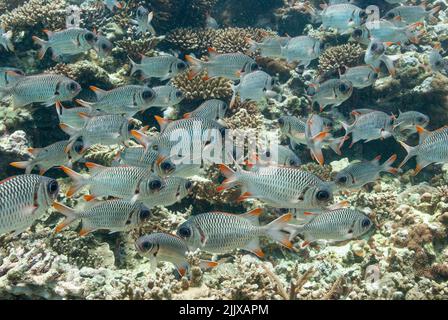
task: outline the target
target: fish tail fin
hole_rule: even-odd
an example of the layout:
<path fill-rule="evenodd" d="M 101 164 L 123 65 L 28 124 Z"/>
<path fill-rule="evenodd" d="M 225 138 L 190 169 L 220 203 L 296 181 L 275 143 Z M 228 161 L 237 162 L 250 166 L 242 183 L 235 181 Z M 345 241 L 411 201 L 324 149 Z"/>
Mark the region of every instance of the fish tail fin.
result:
<path fill-rule="evenodd" d="M 37 37 L 38 36 L 33 36 L 32 39 L 35 44 L 39 46 L 40 46 L 40 48 L 38 52 L 38 57 L 39 59 L 43 59 L 44 56 L 49 47 L 48 45 L 48 41 L 46 41 Z"/>
<path fill-rule="evenodd" d="M 225 164 L 220 164 L 219 167 L 220 171 L 226 178 L 222 183 L 217 189 L 217 191 L 222 191 L 233 187 L 237 185 L 237 179 L 238 181 L 237 173 Z"/>
<path fill-rule="evenodd" d="M 340 142 L 339 148 L 341 148 L 344 143 L 348 138 L 348 136 L 352 130 L 354 124 L 350 125 L 344 121 L 340 121 L 340 122 L 342 126 L 345 131 L 345 133 Z"/>
<path fill-rule="evenodd" d="M 284 228 L 287 227 L 288 223 L 292 218 L 292 213 L 288 213 L 281 216 L 267 225 L 265 226 L 266 230 L 266 234 L 273 240 L 279 243 L 288 248 L 292 248 L 293 246 L 290 240 L 290 236 L 289 232 L 285 231 Z"/>
<path fill-rule="evenodd" d="M 429 11 L 428 12 L 428 17 L 431 23 L 437 23 L 439 19 L 434 15 L 439 12 L 441 8 L 441 6 L 439 5 L 437 5 Z"/>
<path fill-rule="evenodd" d="M 14 46 L 12 42 L 13 32 L 10 30 L 5 34 L 6 46 L 9 51 L 13 52 L 14 50 Z"/>
<path fill-rule="evenodd" d="M 303 229 L 303 225 L 290 224 L 286 224 L 283 228 L 282 230 L 288 233 L 289 233 L 289 241 L 290 241 L 296 237 L 297 235 L 301 234 Z"/>
<path fill-rule="evenodd" d="M 56 226 L 54 230 L 54 233 L 58 233 L 63 229 L 71 224 L 78 219 L 78 217 L 76 211 L 64 205 L 57 202 L 53 203 L 53 208 L 65 216 L 65 219 Z"/>
<path fill-rule="evenodd" d="M 28 174 L 30 174 L 32 170 L 33 167 L 32 162 L 33 161 L 29 160 L 28 161 L 12 162 L 11 161 L 10 165 L 16 168 L 23 169 L 25 169 L 25 173 Z"/>
<path fill-rule="evenodd" d="M 191 79 L 201 72 L 203 68 L 203 62 L 200 60 L 196 58 L 191 55 L 187 55 L 186 54 L 185 59 L 190 65 L 191 70 L 190 68 L 189 78 Z"/>
<path fill-rule="evenodd" d="M 156 32 L 154 28 L 151 23 L 154 17 L 154 13 L 152 10 L 148 15 L 148 24 L 147 26 L 150 33 L 154 36 L 156 36 Z"/>
<path fill-rule="evenodd" d="M 77 192 L 84 186 L 88 183 L 88 178 L 86 178 L 82 175 L 67 167 L 61 165 L 61 169 L 71 178 L 73 183 L 72 185 L 67 192 L 66 196 L 70 197 L 74 195 Z"/>
<path fill-rule="evenodd" d="M 394 154 L 382 164 L 382 170 L 390 173 L 394 174 L 398 173 L 398 169 L 393 167 L 392 168 L 392 164 L 396 161 L 398 155 Z"/>
<path fill-rule="evenodd" d="M 415 155 L 414 153 L 415 147 L 410 146 L 406 144 L 405 143 L 400 141 L 400 143 L 403 147 L 406 150 L 407 154 L 405 158 L 400 164 L 398 167 L 399 168 L 400 168 L 406 164 L 408 160 L 414 156 Z"/>
<path fill-rule="evenodd" d="M 138 71 L 140 70 L 140 66 L 135 62 L 128 56 L 129 59 L 131 64 L 131 75 L 132 75 Z"/>
<path fill-rule="evenodd" d="M 245 38 L 247 39 L 245 39 L 248 45 L 250 46 L 248 50 L 250 52 L 254 52 L 258 49 L 257 42 L 252 39 L 248 37 Z"/>

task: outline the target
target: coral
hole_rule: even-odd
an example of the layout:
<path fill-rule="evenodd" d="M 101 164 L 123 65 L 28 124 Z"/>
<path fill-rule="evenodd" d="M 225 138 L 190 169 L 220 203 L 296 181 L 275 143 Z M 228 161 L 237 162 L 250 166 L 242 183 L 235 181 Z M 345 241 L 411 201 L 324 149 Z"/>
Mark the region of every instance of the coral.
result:
<path fill-rule="evenodd" d="M 176 50 L 180 50 L 181 52 L 194 53 L 198 56 L 201 56 L 207 54 L 207 49 L 213 46 L 213 40 L 217 35 L 218 31 L 214 29 L 182 28 L 176 28 L 167 34 L 164 41 L 169 47 Z"/>
<path fill-rule="evenodd" d="M 230 98 L 232 95 L 231 81 L 224 78 L 213 78 L 205 80 L 206 72 L 202 72 L 196 75 L 193 79 L 189 80 L 188 71 L 183 73 L 179 74 L 172 79 L 172 85 L 176 87 L 181 90 L 184 94 L 186 100 L 198 100 L 221 99 L 225 100 Z"/>
<path fill-rule="evenodd" d="M 0 102 L 0 134 L 6 131 L 10 131 L 20 126 L 24 122 L 32 119 L 32 115 L 29 109 L 23 108 L 14 108 L 5 102 Z"/>
<path fill-rule="evenodd" d="M 133 39 L 130 37 L 124 38 L 115 42 L 115 47 L 113 50 L 113 56 L 122 56 L 127 59 L 127 55 L 133 59 L 137 59 L 142 54 L 146 56 L 150 57 L 154 55 L 154 51 L 153 50 L 157 43 L 158 43 L 156 39 L 147 35 L 143 35 L 137 39 Z"/>
<path fill-rule="evenodd" d="M 337 74 L 341 67 L 345 66 L 350 67 L 359 65 L 361 62 L 365 52 L 359 44 L 344 44 L 342 45 L 334 46 L 327 49 L 319 56 L 319 63 L 318 67 L 319 73 L 330 77 L 333 75 Z"/>
<path fill-rule="evenodd" d="M 240 129 L 245 130 L 254 129 L 261 130 L 263 127 L 263 117 L 258 108 L 257 103 L 253 102 L 241 102 L 237 101 L 237 102 L 229 111 L 230 116 L 224 119 L 228 127 L 235 130 Z"/>
<path fill-rule="evenodd" d="M 19 130 L 9 134 L 5 134 L 0 137 L 0 164 L 3 169 L 0 173 L 0 179 L 2 179 L 15 174 L 22 170 L 17 170 L 10 166 L 9 163 L 15 161 L 19 161 L 29 157 L 28 151 L 29 143 L 26 135 L 24 131 Z"/>
<path fill-rule="evenodd" d="M 304 164 L 299 167 L 303 170 L 314 174 L 320 178 L 325 181 L 327 181 L 331 180 L 332 174 L 332 169 L 331 165 L 325 165 L 321 166 L 318 164 L 314 162 L 311 162 Z"/>
<path fill-rule="evenodd" d="M 85 154 L 84 158 L 89 161 L 95 163 L 105 166 L 111 166 L 112 162 L 117 155 L 121 148 L 121 147 L 117 145 L 109 146 L 105 146 L 97 144 L 89 148 Z"/>
<path fill-rule="evenodd" d="M 63 29 L 65 25 L 66 10 L 67 4 L 65 0 L 29 0 L 29 1 L 11 11 L 0 16 L 0 20 L 5 25 L 6 29 L 12 29 L 16 31 L 42 30 L 44 28 L 51 30 L 56 30 Z"/>

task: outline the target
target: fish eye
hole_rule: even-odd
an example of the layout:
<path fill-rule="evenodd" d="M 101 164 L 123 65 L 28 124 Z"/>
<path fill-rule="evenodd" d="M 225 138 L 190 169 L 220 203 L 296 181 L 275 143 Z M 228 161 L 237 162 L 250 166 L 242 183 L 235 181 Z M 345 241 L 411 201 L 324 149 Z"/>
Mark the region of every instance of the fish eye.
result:
<path fill-rule="evenodd" d="M 378 79 L 379 76 L 378 73 L 374 72 L 376 73 L 373 73 L 373 79 Z"/>
<path fill-rule="evenodd" d="M 92 32 L 87 32 L 85 36 L 85 39 L 89 42 L 94 40 L 95 36 Z"/>
<path fill-rule="evenodd" d="M 152 243 L 148 241 L 144 241 L 140 244 L 140 248 L 144 251 L 149 251 L 152 247 Z"/>
<path fill-rule="evenodd" d="M 369 227 L 371 223 L 370 219 L 366 218 L 362 221 L 362 227 L 365 228 Z"/>
<path fill-rule="evenodd" d="M 153 90 L 144 90 L 142 93 L 142 98 L 145 100 L 149 100 L 153 98 L 154 97 L 154 93 Z"/>
<path fill-rule="evenodd" d="M 376 51 L 378 47 L 378 44 L 377 43 L 373 43 L 371 46 L 371 49 L 374 51 Z"/>
<path fill-rule="evenodd" d="M 183 70 L 187 68 L 187 66 L 185 62 L 178 62 L 177 65 L 177 69 L 179 70 Z"/>
<path fill-rule="evenodd" d="M 271 157 L 271 152 L 270 151 L 266 151 L 265 154 L 266 157 L 269 158 Z"/>
<path fill-rule="evenodd" d="M 166 162 L 162 162 L 160 166 L 163 171 L 165 172 L 169 172 L 174 170 L 175 169 L 175 165 L 169 162 L 165 161 Z"/>
<path fill-rule="evenodd" d="M 70 91 L 76 91 L 78 88 L 78 84 L 75 82 L 73 81 L 69 83 L 68 87 Z"/>
<path fill-rule="evenodd" d="M 140 219 L 143 221 L 149 218 L 150 217 L 150 213 L 149 209 L 145 208 L 140 211 Z"/>
<path fill-rule="evenodd" d="M 435 63 L 436 66 L 441 66 L 442 65 L 442 61 L 441 60 L 437 60 Z"/>
<path fill-rule="evenodd" d="M 183 94 L 182 91 L 178 91 L 180 90 L 176 91 L 175 96 L 176 94 L 176 98 L 179 98 L 177 99 L 183 98 Z"/>
<path fill-rule="evenodd" d="M 353 36 L 356 37 L 361 37 L 363 32 L 362 31 L 361 29 L 355 29 L 353 32 Z"/>
<path fill-rule="evenodd" d="M 128 131 L 134 130 L 135 128 L 135 124 L 132 122 L 128 124 Z"/>
<path fill-rule="evenodd" d="M 279 118 L 278 121 L 279 124 L 282 128 L 285 123 L 284 119 L 283 118 Z"/>
<path fill-rule="evenodd" d="M 329 200 L 330 196 L 330 193 L 328 191 L 324 190 L 321 190 L 317 192 L 316 196 L 317 200 L 321 201 L 325 201 Z"/>
<path fill-rule="evenodd" d="M 272 87 L 275 83 L 275 80 L 273 79 L 271 79 L 271 85 Z"/>
<path fill-rule="evenodd" d="M 152 190 L 159 190 L 161 188 L 162 184 L 163 183 L 159 180 L 154 180 L 149 183 L 149 188 Z"/>
<path fill-rule="evenodd" d="M 57 181 L 55 180 L 51 180 L 47 186 L 47 189 L 50 195 L 54 195 L 58 193 L 59 189 L 59 186 Z"/>
<path fill-rule="evenodd" d="M 103 49 L 105 51 L 109 49 L 111 47 L 106 43 L 102 43 L 101 45 L 101 49 Z"/>
<path fill-rule="evenodd" d="M 83 143 L 79 141 L 75 143 L 74 147 L 74 151 L 77 153 L 81 153 L 83 149 Z"/>
<path fill-rule="evenodd" d="M 251 64 L 250 69 L 252 71 L 258 70 L 259 68 L 259 66 L 258 65 L 254 63 L 255 64 Z"/>
<path fill-rule="evenodd" d="M 153 149 L 151 150 L 158 151 L 159 148 L 158 145 L 154 145 L 151 147 Z"/>
<path fill-rule="evenodd" d="M 416 119 L 418 123 L 424 123 L 428 120 L 422 116 L 418 116 L 417 119 Z"/>
<path fill-rule="evenodd" d="M 137 11 L 137 15 L 140 17 L 142 17 L 147 13 L 147 9 L 143 8 L 144 7 L 139 7 Z"/>
<path fill-rule="evenodd" d="M 338 178 L 337 181 L 339 183 L 345 184 L 347 181 L 348 180 L 346 176 L 342 176 Z"/>
<path fill-rule="evenodd" d="M 363 19 L 367 18 L 368 15 L 367 15 L 366 11 L 362 10 L 359 15 L 359 17 Z"/>
<path fill-rule="evenodd" d="M 178 230 L 178 235 L 182 237 L 183 238 L 189 238 L 191 235 L 191 231 L 189 227 L 185 226 L 181 226 Z"/>
<path fill-rule="evenodd" d="M 345 92 L 349 91 L 349 86 L 344 83 L 341 83 L 339 86 L 339 91 L 344 93 Z"/>
<path fill-rule="evenodd" d="M 296 166 L 297 165 L 296 161 L 291 159 L 289 162 L 289 165 L 292 166 Z"/>
<path fill-rule="evenodd" d="M 385 16 L 389 19 L 393 19 L 395 16 L 396 15 L 392 12 L 390 12 Z"/>
<path fill-rule="evenodd" d="M 193 185 L 191 181 L 187 181 L 185 184 L 185 188 L 188 190 L 192 188 L 192 184 Z"/>

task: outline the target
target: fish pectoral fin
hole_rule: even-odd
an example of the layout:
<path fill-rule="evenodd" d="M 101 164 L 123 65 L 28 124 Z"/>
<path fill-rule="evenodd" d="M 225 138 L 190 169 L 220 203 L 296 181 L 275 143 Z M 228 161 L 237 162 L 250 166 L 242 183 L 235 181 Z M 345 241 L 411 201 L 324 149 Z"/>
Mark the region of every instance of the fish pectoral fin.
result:
<path fill-rule="evenodd" d="M 17 229 L 12 233 L 12 237 L 16 237 L 20 235 L 23 232 L 29 228 L 29 226 L 28 226 L 21 228 Z"/>
<path fill-rule="evenodd" d="M 200 260 L 200 265 L 199 265 L 201 269 L 208 269 L 216 267 L 219 263 L 217 262 L 205 260 Z"/>
<path fill-rule="evenodd" d="M 29 215 L 33 215 L 36 211 L 38 208 L 38 206 L 33 205 L 29 205 L 31 206 L 28 206 L 23 209 L 23 213 L 28 216 Z"/>
<path fill-rule="evenodd" d="M 251 252 L 258 256 L 259 258 L 263 258 L 265 255 L 263 251 L 261 249 L 259 243 L 259 239 L 260 238 L 256 237 L 248 243 L 243 249 Z"/>

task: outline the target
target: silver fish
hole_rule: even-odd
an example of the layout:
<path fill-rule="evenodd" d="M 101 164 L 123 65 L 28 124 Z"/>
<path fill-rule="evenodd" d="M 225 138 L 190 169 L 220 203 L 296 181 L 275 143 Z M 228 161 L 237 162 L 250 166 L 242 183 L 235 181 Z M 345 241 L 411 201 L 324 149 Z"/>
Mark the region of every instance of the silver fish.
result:
<path fill-rule="evenodd" d="M 263 71 L 258 70 L 248 74 L 244 74 L 241 78 L 239 84 L 235 85 L 232 85 L 233 94 L 230 106 L 231 108 L 234 104 L 237 95 L 239 95 L 241 101 L 247 101 L 249 100 L 258 102 L 264 98 L 273 97 L 277 94 L 271 90 L 275 82 L 273 78 L 270 75 Z"/>
<path fill-rule="evenodd" d="M 113 45 L 111 41 L 106 37 L 102 35 L 97 35 L 97 39 L 95 43 L 94 48 L 100 58 L 104 58 L 110 55 L 113 49 Z"/>
<path fill-rule="evenodd" d="M 289 38 L 285 37 L 271 36 L 267 36 L 260 44 L 250 38 L 246 39 L 246 40 L 250 46 L 249 51 L 251 52 L 255 52 L 259 50 L 261 56 L 265 57 L 278 58 L 282 58 L 282 47 L 287 46 Z"/>
<path fill-rule="evenodd" d="M 198 107 L 194 110 L 184 115 L 184 118 L 201 118 L 218 121 L 223 119 L 227 110 L 228 106 L 224 101 L 215 99 L 211 99 L 204 102 Z"/>
<path fill-rule="evenodd" d="M 12 53 L 14 50 L 14 46 L 12 42 L 13 32 L 10 30 L 6 32 L 3 28 L 0 28 L 0 44 L 7 52 L 11 51 Z"/>
<path fill-rule="evenodd" d="M 7 178 L 0 182 L 0 235 L 14 231 L 14 236 L 18 235 L 27 229 L 49 209 L 59 193 L 59 186 L 56 180 L 50 178 L 37 175 L 32 175 L 26 174 Z"/>
<path fill-rule="evenodd" d="M 424 128 L 428 125 L 430 120 L 428 116 L 416 111 L 412 111 L 402 112 L 399 111 L 399 115 L 394 121 L 393 130 L 394 130 L 393 134 L 396 139 L 400 141 L 405 141 L 411 134 L 416 133 L 416 125 Z"/>
<path fill-rule="evenodd" d="M 22 107 L 34 103 L 43 103 L 46 107 L 51 106 L 57 102 L 72 100 L 81 90 L 81 86 L 75 81 L 62 75 L 54 74 L 39 74 L 41 75 L 23 76 L 19 75 L 18 78 L 13 85 L 4 88 L 0 88 L 0 97 L 12 96 L 13 104 L 16 107 Z"/>
<path fill-rule="evenodd" d="M 322 23 L 322 27 L 325 29 L 331 28 L 335 29 L 342 34 L 346 33 L 352 29 L 361 25 L 365 22 L 368 16 L 366 11 L 352 4 L 344 3 L 342 4 L 336 4 L 325 7 L 321 13 Z"/>
<path fill-rule="evenodd" d="M 152 168 L 157 159 L 159 155 L 158 151 L 150 150 L 146 150 L 142 147 L 128 147 L 118 153 L 113 163 L 118 166 L 133 166 L 147 168 Z"/>
<path fill-rule="evenodd" d="M 292 238 L 298 234 L 302 236 L 305 240 L 301 247 L 304 247 L 310 243 L 319 240 L 325 240 L 335 242 L 350 240 L 359 238 L 365 235 L 375 227 L 371 219 L 364 213 L 358 210 L 344 208 L 325 212 L 324 212 L 315 216 L 312 220 L 303 225 L 294 225 L 290 224 L 286 229 L 288 231 L 295 230 L 290 237 Z"/>
<path fill-rule="evenodd" d="M 263 257 L 264 254 L 259 245 L 259 238 L 262 236 L 270 238 L 288 248 L 292 248 L 292 244 L 288 239 L 288 234 L 282 231 L 292 217 L 292 214 L 285 214 L 272 222 L 264 226 L 260 226 L 258 220 L 262 210 L 256 209 L 244 214 L 234 214 L 222 212 L 209 212 L 191 216 L 189 219 L 178 227 L 177 234 L 187 242 L 189 248 L 192 250 L 200 249 L 212 253 L 226 253 L 238 249 L 246 250 L 254 253 L 259 257 Z"/>
<path fill-rule="evenodd" d="M 123 7 L 123 5 L 117 0 L 99 0 L 100 5 L 104 7 L 106 7 L 111 11 L 113 12 L 115 8 L 122 9 Z"/>
<path fill-rule="evenodd" d="M 336 174 L 335 178 L 335 182 L 338 187 L 345 189 L 358 189 L 368 183 L 376 181 L 379 177 L 380 173 L 385 172 L 395 174 L 399 171 L 392 166 L 398 157 L 394 154 L 382 164 L 379 163 L 381 156 L 377 156 L 376 158 L 371 161 L 366 161 L 356 162 L 351 164 Z"/>
<path fill-rule="evenodd" d="M 309 88 L 308 93 L 311 97 L 312 103 L 318 103 L 321 111 L 323 111 L 328 105 L 333 107 L 341 105 L 343 102 L 350 98 L 353 91 L 353 87 L 352 83 L 346 80 L 334 79 L 330 79 L 320 84 L 313 85 Z"/>
<path fill-rule="evenodd" d="M 365 140 L 367 142 L 378 139 L 384 139 L 389 137 L 392 135 L 393 129 L 394 117 L 387 114 L 383 112 L 379 111 L 372 110 L 371 112 L 363 113 L 358 113 L 354 109 L 355 121 L 350 125 L 344 122 L 341 122 L 346 132 L 345 136 L 348 136 L 349 133 L 352 133 L 352 142 L 350 147 L 355 143 L 361 140 Z"/>
<path fill-rule="evenodd" d="M 304 208 L 304 209 L 324 207 L 333 200 L 333 184 L 323 181 L 313 174 L 296 168 L 276 166 L 259 166 L 250 171 L 245 171 L 236 164 L 238 170 L 234 171 L 222 163 L 220 167 L 221 172 L 226 178 L 222 185 L 216 189 L 220 191 L 237 186 L 242 186 L 242 194 L 238 199 L 239 202 L 251 198 L 256 198 L 273 207 Z"/>
<path fill-rule="evenodd" d="M 98 201 L 80 210 L 67 207 L 59 203 L 55 202 L 53 206 L 57 211 L 65 216 L 64 220 L 56 226 L 55 230 L 56 234 L 66 227 L 81 219 L 82 227 L 78 235 L 83 236 L 97 230 L 109 230 L 111 233 L 123 231 L 128 231 L 138 226 L 151 216 L 149 209 L 140 203 L 133 203 L 127 200 L 116 199 L 116 200 Z"/>
<path fill-rule="evenodd" d="M 165 233 L 152 233 L 154 234 L 145 235 L 141 237 L 136 241 L 135 246 L 138 252 L 142 255 L 150 259 L 151 269 L 155 269 L 159 261 L 166 261 L 173 264 L 180 275 L 183 277 L 190 268 L 190 266 L 186 258 L 186 255 L 189 249 L 185 241 L 181 238 L 177 236 Z M 204 268 L 216 267 L 217 263 L 216 262 L 200 260 L 200 266 Z"/>
<path fill-rule="evenodd" d="M 409 146 L 403 142 L 400 142 L 405 149 L 407 153 L 406 157 L 399 166 L 400 168 L 412 157 L 416 156 L 416 167 L 414 171 L 414 175 L 418 174 L 425 167 L 432 163 L 444 163 L 448 162 L 448 127 L 443 127 L 434 131 L 430 132 L 421 127 L 417 126 L 416 129 L 420 136 L 420 140 L 418 145 L 414 147 Z"/>
<path fill-rule="evenodd" d="M 209 61 L 204 61 L 197 59 L 192 56 L 188 55 L 185 58 L 191 66 L 189 78 L 193 78 L 197 74 L 206 69 L 208 78 L 222 77 L 234 80 L 238 80 L 243 72 L 245 74 L 258 70 L 258 66 L 253 58 L 241 53 L 233 53 L 219 54 L 209 47 Z"/>
<path fill-rule="evenodd" d="M 185 62 L 174 56 L 170 55 L 159 55 L 161 56 L 148 57 L 142 56 L 141 63 L 139 64 L 135 63 L 134 61 L 130 60 L 132 66 L 131 75 L 132 75 L 138 71 L 140 71 L 143 79 L 152 78 L 158 78 L 162 81 L 169 79 L 186 70 L 188 66 Z"/>
<path fill-rule="evenodd" d="M 27 150 L 33 156 L 29 161 L 14 162 L 10 163 L 11 166 L 22 169 L 25 169 L 25 173 L 29 175 L 36 165 L 39 169 L 39 174 L 42 175 L 51 168 L 57 166 L 64 165 L 71 167 L 73 163 L 79 160 L 82 156 L 84 148 L 81 141 L 76 141 L 67 154 L 66 149 L 69 141 L 60 141 L 43 148 L 31 148 Z"/>
<path fill-rule="evenodd" d="M 378 74 L 377 70 L 373 69 L 373 67 L 369 65 L 359 66 L 347 68 L 345 71 L 340 77 L 341 80 L 346 80 L 351 82 L 354 88 L 364 88 L 373 85 L 378 78 Z"/>
<path fill-rule="evenodd" d="M 292 149 L 296 149 L 298 144 L 306 145 L 305 133 L 306 123 L 297 117 L 291 116 L 281 116 L 278 121 L 280 127 L 280 131 L 289 138 Z"/>
<path fill-rule="evenodd" d="M 132 23 L 137 25 L 138 26 L 137 31 L 137 35 L 142 34 L 143 34 L 149 31 L 154 37 L 156 34 L 155 30 L 151 24 L 152 19 L 153 21 L 154 14 L 153 12 L 149 12 L 145 7 L 141 6 L 140 5 L 137 9 L 136 14 L 136 20 L 131 20 Z"/>
<path fill-rule="evenodd" d="M 156 92 L 152 89 L 146 86 L 134 85 L 126 85 L 107 91 L 103 90 L 94 86 L 90 86 L 90 90 L 94 91 L 97 97 L 97 101 L 93 102 L 89 102 L 79 99 L 75 101 L 84 107 L 88 107 L 105 112 L 109 114 L 123 114 L 131 116 L 140 111 L 142 111 L 150 107 L 153 102 L 156 101 Z"/>
<path fill-rule="evenodd" d="M 190 180 L 180 177 L 174 177 L 170 176 L 165 179 L 164 184 L 165 182 L 164 188 L 160 192 L 156 193 L 152 192 L 149 194 L 139 193 L 138 197 L 135 198 L 135 200 L 141 202 L 147 206 L 148 208 L 152 208 L 158 206 L 162 206 L 167 207 L 179 202 L 191 193 L 193 184 Z"/>
<path fill-rule="evenodd" d="M 441 48 L 440 44 L 437 44 L 430 52 L 428 55 L 428 58 L 430 66 L 432 72 L 436 72 L 447 73 L 448 71 L 448 61 L 444 59 L 440 53 Z"/>
<path fill-rule="evenodd" d="M 33 38 L 34 43 L 40 47 L 38 54 L 39 59 L 43 58 L 47 50 L 51 48 L 53 60 L 57 60 L 61 57 L 74 55 L 85 52 L 90 49 L 93 49 L 97 40 L 97 36 L 92 32 L 82 28 L 69 28 L 61 31 L 53 32 L 48 30 L 44 30 L 48 37 L 48 41 L 43 40 L 35 36 Z"/>
<path fill-rule="evenodd" d="M 214 18 L 209 14 L 211 13 L 207 13 L 206 16 L 206 28 L 211 29 L 218 29 L 219 27 L 219 25 L 215 18 Z"/>
<path fill-rule="evenodd" d="M 301 165 L 301 160 L 289 147 L 281 145 L 277 145 L 272 148 L 261 152 L 258 159 L 261 163 L 270 165 L 273 164 L 292 167 L 297 167 Z"/>
<path fill-rule="evenodd" d="M 369 37 L 370 39 L 381 42 L 387 42 L 400 44 L 404 44 L 408 42 L 417 43 L 419 42 L 419 38 L 422 33 L 415 30 L 417 27 L 421 27 L 423 25 L 422 22 L 417 22 L 410 25 L 409 26 L 399 27 L 392 23 L 386 20 L 380 19 L 382 20 L 365 23 L 365 26 L 368 31 Z"/>
<path fill-rule="evenodd" d="M 85 126 L 86 121 L 90 119 L 90 117 L 96 116 L 105 115 L 105 113 L 97 110 L 94 110 L 90 107 L 74 107 L 68 108 L 64 107 L 60 102 L 56 102 L 56 109 L 57 113 L 60 123 L 63 123 L 75 128 L 81 128 Z M 84 114 L 90 116 L 88 117 L 81 117 L 80 114 Z"/>
<path fill-rule="evenodd" d="M 185 178 L 202 175 L 204 172 L 203 167 L 203 163 L 195 164 L 197 163 L 191 163 L 182 161 L 182 158 L 177 156 L 173 156 L 168 158 L 162 157 L 160 160 L 156 162 L 156 167 L 155 169 L 158 174 L 163 177 L 168 176 L 182 177 Z"/>
<path fill-rule="evenodd" d="M 286 45 L 282 46 L 281 51 L 281 55 L 289 62 L 299 62 L 299 66 L 304 66 L 305 68 L 309 65 L 311 61 L 319 57 L 320 53 L 321 53 L 322 45 L 319 39 L 307 36 L 297 36 L 299 37 L 290 38 Z"/>
<path fill-rule="evenodd" d="M 386 49 L 386 45 L 383 43 L 373 39 L 369 43 L 364 57 L 364 61 L 366 64 L 371 65 L 374 69 L 378 70 L 383 61 L 390 73 L 394 78 L 396 74 L 396 69 L 395 69 L 392 57 L 385 55 Z"/>
<path fill-rule="evenodd" d="M 86 165 L 89 169 L 90 176 L 80 174 L 65 166 L 61 167 L 66 174 L 72 179 L 73 183 L 67 193 L 68 198 L 72 196 L 85 186 L 89 186 L 90 191 L 90 195 L 84 198 L 89 201 L 95 198 L 109 196 L 125 199 L 131 199 L 135 203 L 134 198 L 141 192 L 148 194 L 155 192 L 159 192 L 165 185 L 164 181 L 153 173 L 148 168 L 132 167 L 104 167 L 87 161 Z"/>
<path fill-rule="evenodd" d="M 155 99 L 151 102 L 150 107 L 158 107 L 163 108 L 172 107 L 180 103 L 184 98 L 183 92 L 175 87 L 170 85 L 164 86 L 158 86 L 152 88 L 155 93 Z"/>
<path fill-rule="evenodd" d="M 400 22 L 407 24 L 411 24 L 417 22 L 422 21 L 426 18 L 435 23 L 439 20 L 434 16 L 440 9 L 440 6 L 436 6 L 430 10 L 426 11 L 426 7 L 423 3 L 423 5 L 413 6 L 404 5 L 393 8 L 385 13 L 384 19 L 395 23 Z"/>

